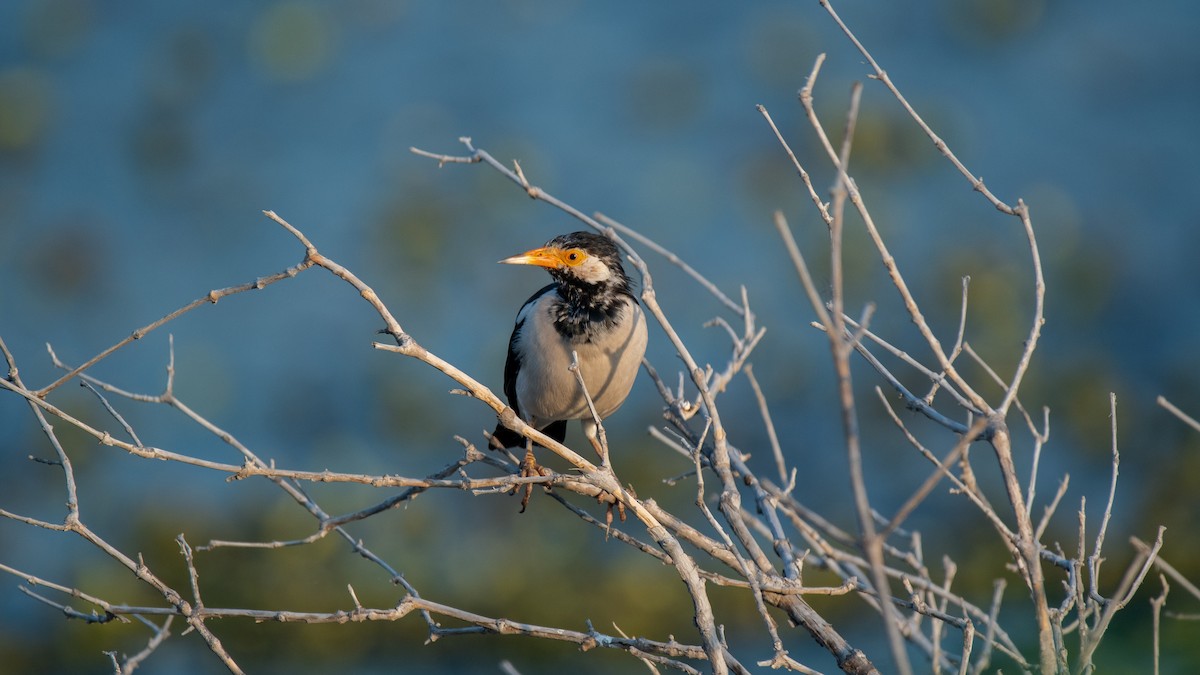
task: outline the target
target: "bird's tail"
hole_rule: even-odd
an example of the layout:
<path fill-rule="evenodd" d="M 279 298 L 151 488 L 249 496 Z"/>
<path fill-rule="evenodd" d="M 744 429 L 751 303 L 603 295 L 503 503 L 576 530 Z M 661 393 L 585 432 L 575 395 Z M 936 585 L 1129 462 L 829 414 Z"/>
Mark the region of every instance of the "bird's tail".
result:
<path fill-rule="evenodd" d="M 497 424 L 496 429 L 492 432 L 491 441 L 491 446 L 498 449 L 505 448 L 519 448 L 525 446 L 525 439 L 517 433 L 501 424 Z"/>
<path fill-rule="evenodd" d="M 501 424 L 498 424 L 492 434 L 491 446 L 495 448 L 525 448 L 526 440 L 523 436 Z M 565 438 L 567 421 L 563 420 L 551 423 L 541 431 L 561 444 Z"/>

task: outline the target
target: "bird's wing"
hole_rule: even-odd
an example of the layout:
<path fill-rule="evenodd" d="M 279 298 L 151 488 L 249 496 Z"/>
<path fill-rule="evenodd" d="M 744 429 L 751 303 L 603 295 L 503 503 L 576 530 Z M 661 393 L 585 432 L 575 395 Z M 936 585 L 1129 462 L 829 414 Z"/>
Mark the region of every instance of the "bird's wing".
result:
<path fill-rule="evenodd" d="M 521 331 L 533 306 L 540 298 L 548 293 L 556 292 L 556 285 L 552 283 L 544 287 L 532 295 L 522 306 L 518 313 L 513 331 L 510 338 L 504 372 L 504 380 L 503 389 L 510 405 L 520 417 L 522 413 L 516 392 L 518 374 L 521 366 L 520 356 L 517 350 L 517 342 Z"/>
<path fill-rule="evenodd" d="M 516 345 L 523 327 L 534 304 L 546 293 L 555 292 L 555 284 L 550 284 L 533 294 L 522 306 L 518 313 L 510 340 L 504 370 L 503 390 L 510 406 L 514 409 L 518 417 L 523 417 L 520 403 L 516 394 L 518 376 L 521 366 L 521 361 Z M 498 423 L 493 433 L 493 442 L 499 447 L 522 447 L 525 442 L 521 435 Z M 565 423 L 560 423 L 556 435 L 551 435 L 560 442 L 565 436 Z"/>

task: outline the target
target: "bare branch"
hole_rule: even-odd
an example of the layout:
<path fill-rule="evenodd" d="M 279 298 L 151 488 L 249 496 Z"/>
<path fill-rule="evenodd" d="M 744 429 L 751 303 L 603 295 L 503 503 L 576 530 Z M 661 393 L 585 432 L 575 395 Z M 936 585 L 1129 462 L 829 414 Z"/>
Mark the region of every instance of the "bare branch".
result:
<path fill-rule="evenodd" d="M 697 282 L 724 306 L 738 314 L 753 319 L 753 315 L 747 313 L 746 308 L 731 299 L 706 277 L 672 251 L 664 247 L 648 237 L 604 214 L 597 212 L 595 216 L 596 220 L 606 226 L 615 230 L 662 256 L 669 262 L 678 267 L 686 274 Z"/>
<path fill-rule="evenodd" d="M 1119 470 L 1119 455 L 1117 439 L 1116 393 L 1110 393 L 1110 415 L 1112 446 L 1112 466 L 1110 486 L 1107 503 L 1092 552 L 1088 559 L 1088 563 L 1091 593 L 1094 599 L 1099 599 L 1097 586 L 1101 561 L 1101 552 L 1108 526 L 1112 513 Z"/>
<path fill-rule="evenodd" d="M 1188 579 L 1173 566 L 1160 557 L 1155 557 L 1153 561 L 1155 566 L 1178 584 L 1195 598 L 1200 601 L 1200 587 L 1193 583 Z M 1153 547 L 1136 537 L 1131 537 L 1130 542 L 1141 554 L 1149 555 Z"/>
<path fill-rule="evenodd" d="M 873 77 L 885 85 L 898 100 L 913 119 L 933 142 L 936 148 L 952 162 L 955 166 L 971 183 L 973 188 L 982 194 L 998 209 L 1011 215 L 1015 211 L 999 200 L 985 187 L 982 178 L 978 178 L 967 169 L 950 150 L 948 146 L 920 116 L 892 82 L 888 75 L 880 66 L 834 10 L 830 0 L 820 0 L 820 4 L 824 7 L 839 27 L 872 67 L 874 72 Z"/>
<path fill-rule="evenodd" d="M 787 467 L 774 425 L 772 421 L 766 399 L 750 365 L 748 363 L 744 370 L 746 377 L 750 383 L 760 410 L 768 436 L 779 475 L 780 483 L 786 485 L 789 481 Z"/>
<path fill-rule="evenodd" d="M 1165 409 L 1192 428 L 1197 431 L 1200 431 L 1200 421 L 1188 415 L 1173 404 L 1161 395 L 1156 398 L 1156 403 Z"/>
<path fill-rule="evenodd" d="M 135 330 L 127 337 L 99 353 L 50 384 L 36 392 L 37 398 L 43 398 L 52 391 L 130 343 L 141 338 L 165 324 L 198 307 L 208 304 L 215 304 L 224 297 L 252 290 L 259 290 L 279 281 L 291 278 L 312 266 L 313 262 L 307 259 L 300 263 L 276 274 L 259 278 L 251 282 L 221 289 L 212 290 L 207 294 L 181 307 L 153 322 Z"/>
<path fill-rule="evenodd" d="M 1162 588 L 1161 594 L 1151 599 L 1153 630 L 1153 661 L 1154 667 L 1153 671 L 1155 675 L 1160 674 L 1160 624 L 1162 608 L 1165 603 L 1169 590 L 1169 586 L 1164 576 L 1160 573 L 1159 577 Z"/>

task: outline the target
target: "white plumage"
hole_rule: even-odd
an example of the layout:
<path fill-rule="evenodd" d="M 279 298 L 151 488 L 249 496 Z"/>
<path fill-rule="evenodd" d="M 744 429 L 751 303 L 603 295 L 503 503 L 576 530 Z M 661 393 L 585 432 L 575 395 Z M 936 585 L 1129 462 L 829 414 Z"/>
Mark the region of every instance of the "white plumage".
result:
<path fill-rule="evenodd" d="M 521 413 L 528 423 L 540 429 L 555 421 L 580 419 L 591 423 L 591 415 L 576 377 L 569 371 L 573 350 L 577 355 L 581 374 L 599 417 L 606 418 L 619 408 L 631 390 L 647 341 L 646 321 L 640 307 L 631 297 L 622 302 L 612 327 L 588 339 L 572 338 L 561 334 L 553 325 L 554 308 L 561 300 L 552 285 L 524 306 L 518 315 L 515 348 L 520 354 L 531 355 L 522 359 L 514 386 Z"/>

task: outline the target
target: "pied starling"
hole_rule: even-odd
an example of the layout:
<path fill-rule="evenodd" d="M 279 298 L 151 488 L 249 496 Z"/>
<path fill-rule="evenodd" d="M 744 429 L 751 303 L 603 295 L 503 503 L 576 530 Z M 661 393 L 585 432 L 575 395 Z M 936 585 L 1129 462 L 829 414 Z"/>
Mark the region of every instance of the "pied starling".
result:
<path fill-rule="evenodd" d="M 503 263 L 534 265 L 546 268 L 554 281 L 532 295 L 519 310 L 509 344 L 504 373 L 504 390 L 510 405 L 524 421 L 562 443 L 568 420 L 580 419 L 585 435 L 600 454 L 597 427 L 575 373 L 570 370 L 574 350 L 586 389 L 600 419 L 615 413 L 629 394 L 647 345 L 646 320 L 622 266 L 618 247 L 607 237 L 587 232 L 576 232 L 552 238 L 545 246 L 499 261 Z M 533 457 L 532 443 L 500 424 L 493 433 L 493 444 L 507 448 L 526 447 L 522 476 L 546 474 Z M 533 485 L 527 485 L 521 508 L 523 512 Z"/>

